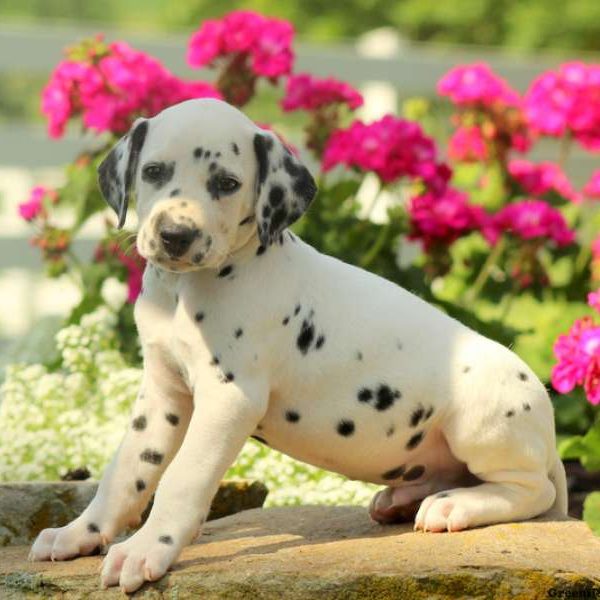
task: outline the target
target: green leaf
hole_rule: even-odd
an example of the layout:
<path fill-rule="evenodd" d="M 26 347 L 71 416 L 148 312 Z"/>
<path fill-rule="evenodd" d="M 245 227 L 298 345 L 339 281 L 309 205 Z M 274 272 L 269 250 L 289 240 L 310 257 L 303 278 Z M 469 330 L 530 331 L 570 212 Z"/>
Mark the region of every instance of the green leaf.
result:
<path fill-rule="evenodd" d="M 583 517 L 585 521 L 591 528 L 595 535 L 600 536 L 600 492 L 591 492 L 586 498 L 584 502 Z"/>

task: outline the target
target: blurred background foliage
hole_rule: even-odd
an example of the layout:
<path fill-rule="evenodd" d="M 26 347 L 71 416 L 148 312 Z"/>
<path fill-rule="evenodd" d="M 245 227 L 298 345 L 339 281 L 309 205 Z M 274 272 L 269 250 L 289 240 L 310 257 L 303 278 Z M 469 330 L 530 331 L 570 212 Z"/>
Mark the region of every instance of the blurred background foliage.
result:
<path fill-rule="evenodd" d="M 557 51 L 600 51 L 600 3 L 596 0 L 526 0 L 397 0 L 393 2 L 389 0 L 288 0 L 278 3 L 267 0 L 252 0 L 251 9 L 292 21 L 301 37 L 309 41 L 339 41 L 355 37 L 372 29 L 385 26 L 396 28 L 401 35 L 411 41 L 502 46 L 522 50 L 547 49 Z M 63 19 L 69 14 L 69 20 L 91 24 L 104 23 L 126 28 L 172 31 L 186 30 L 207 18 L 216 17 L 235 9 L 247 9 L 249 3 L 237 0 L 180 0 L 176 2 L 165 0 L 105 0 L 101 2 L 85 2 L 77 0 L 0 0 L 0 18 L 5 23 L 9 21 L 37 23 Z"/>

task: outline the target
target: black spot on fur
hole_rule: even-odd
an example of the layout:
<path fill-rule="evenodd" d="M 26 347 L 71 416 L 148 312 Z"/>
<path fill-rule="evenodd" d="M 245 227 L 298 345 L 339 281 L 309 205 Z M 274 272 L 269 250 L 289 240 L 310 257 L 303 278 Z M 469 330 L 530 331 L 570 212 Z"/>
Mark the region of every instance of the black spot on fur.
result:
<path fill-rule="evenodd" d="M 418 446 L 421 442 L 423 440 L 425 433 L 422 431 L 413 435 L 409 440 L 406 445 L 406 450 L 412 450 Z"/>
<path fill-rule="evenodd" d="M 522 381 L 526 381 L 529 379 L 527 374 L 524 372 L 519 372 L 518 374 L 518 378 Z"/>
<path fill-rule="evenodd" d="M 437 494 L 436 497 L 441 499 L 449 497 L 450 494 L 447 492 L 441 492 Z"/>
<path fill-rule="evenodd" d="M 216 162 L 211 162 L 209 166 L 209 172 L 213 172 L 217 169 L 217 165 L 218 166 Z"/>
<path fill-rule="evenodd" d="M 464 373 L 468 373 L 471 369 L 471 367 L 469 366 L 465 366 L 464 368 L 463 366 L 462 372 Z"/>
<path fill-rule="evenodd" d="M 337 425 L 337 431 L 339 435 L 346 437 L 350 436 L 354 433 L 355 429 L 355 423 L 351 420 L 341 420 Z"/>
<path fill-rule="evenodd" d="M 523 409 L 526 411 L 530 411 L 531 409 L 531 407 L 529 403 L 524 403 L 523 405 Z"/>
<path fill-rule="evenodd" d="M 283 202 L 284 194 L 284 189 L 280 186 L 276 185 L 271 187 L 269 194 L 269 204 L 275 208 L 279 206 Z"/>
<path fill-rule="evenodd" d="M 301 309 L 301 305 L 299 304 L 298 303 L 295 307 L 294 312 L 294 316 L 297 316 L 299 313 Z"/>
<path fill-rule="evenodd" d="M 220 279 L 226 277 L 231 274 L 233 270 L 233 266 L 231 265 L 227 265 L 220 270 L 217 275 Z"/>
<path fill-rule="evenodd" d="M 100 530 L 97 524 L 93 523 L 89 523 L 87 526 L 87 529 L 89 533 L 98 533 L 101 531 Z"/>
<path fill-rule="evenodd" d="M 288 215 L 286 208 L 283 205 L 275 210 L 271 218 L 269 226 L 269 234 L 274 235 L 284 224 Z"/>
<path fill-rule="evenodd" d="M 194 264 L 198 264 L 203 260 L 204 256 L 205 255 L 201 252 L 197 253 L 192 256 L 192 261 Z"/>
<path fill-rule="evenodd" d="M 287 316 L 283 319 L 282 324 L 282 325 L 286 326 L 289 322 L 290 318 L 291 317 Z"/>
<path fill-rule="evenodd" d="M 380 385 L 377 391 L 377 399 L 375 405 L 376 410 L 383 411 L 389 408 L 394 404 L 395 400 L 401 397 L 400 391 L 396 390 L 392 390 L 388 385 L 382 384 L 384 385 Z"/>
<path fill-rule="evenodd" d="M 272 140 L 266 136 L 261 134 L 256 134 L 253 141 L 255 154 L 256 156 L 258 169 L 257 170 L 257 192 L 259 192 L 266 180 L 269 168 L 269 156 L 268 158 L 269 151 L 272 146 Z"/>
<path fill-rule="evenodd" d="M 234 154 L 239 156 L 240 152 L 238 145 L 234 142 L 232 142 L 231 146 Z"/>
<path fill-rule="evenodd" d="M 263 438 L 259 436 L 253 435 L 249 436 L 263 444 L 268 446 L 268 442 Z"/>
<path fill-rule="evenodd" d="M 224 376 L 224 382 L 227 383 L 234 381 L 235 377 L 233 373 L 231 372 L 227 372 Z"/>
<path fill-rule="evenodd" d="M 405 465 L 400 465 L 400 466 L 390 470 L 383 473 L 381 477 L 386 481 L 396 479 L 402 477 L 406 469 Z"/>
<path fill-rule="evenodd" d="M 506 412 L 505 415 L 508 418 L 513 417 L 515 415 L 515 411 L 511 409 Z"/>
<path fill-rule="evenodd" d="M 176 426 L 178 425 L 180 420 L 179 416 L 173 413 L 166 413 L 165 417 L 168 423 L 172 425 L 172 426 Z"/>
<path fill-rule="evenodd" d="M 145 449 L 140 455 L 140 459 L 145 462 L 156 465 L 160 465 L 162 463 L 164 456 L 163 454 L 155 450 L 151 449 Z"/>
<path fill-rule="evenodd" d="M 309 321 L 305 319 L 301 326 L 300 332 L 297 338 L 297 346 L 300 351 L 303 355 L 306 355 L 313 341 L 315 334 L 315 329 L 313 324 Z"/>
<path fill-rule="evenodd" d="M 356 354 L 356 358 L 358 361 L 362 361 L 363 359 L 363 353 L 359 351 L 358 350 Z"/>
<path fill-rule="evenodd" d="M 173 190 L 172 190 L 169 195 L 171 197 L 175 197 L 180 195 L 181 194 L 181 190 L 178 188 Z"/>
<path fill-rule="evenodd" d="M 201 158 L 203 154 L 203 148 L 201 147 L 197 147 L 196 149 L 195 147 L 193 154 L 195 158 Z"/>
<path fill-rule="evenodd" d="M 261 256 L 266 250 L 266 246 L 262 245 L 259 245 L 257 249 L 256 254 L 257 256 Z"/>
<path fill-rule="evenodd" d="M 410 427 L 416 427 L 424 417 L 425 410 L 423 406 L 419 406 L 412 414 L 410 418 Z"/>
<path fill-rule="evenodd" d="M 398 350 L 402 350 L 403 348 L 403 344 L 399 341 L 397 341 L 396 346 Z"/>
<path fill-rule="evenodd" d="M 168 545 L 172 545 L 173 543 L 173 539 L 171 536 L 167 535 L 163 535 L 159 537 L 158 540 L 160 543 Z"/>
<path fill-rule="evenodd" d="M 201 322 L 203 321 L 205 316 L 204 312 L 203 312 L 200 311 L 195 314 L 195 318 L 194 316 L 196 322 Z"/>
<path fill-rule="evenodd" d="M 219 365 L 220 361 L 218 357 L 216 355 L 214 356 L 213 356 L 211 361 L 210 364 L 211 366 L 215 366 Z"/>
<path fill-rule="evenodd" d="M 416 465 L 410 469 L 404 474 L 403 479 L 405 481 L 412 481 L 417 479 L 423 475 L 425 471 L 425 467 L 422 465 Z"/>
<path fill-rule="evenodd" d="M 205 159 L 210 158 L 211 154 L 211 151 L 210 150 L 206 150 L 204 154 L 204 157 Z"/>
<path fill-rule="evenodd" d="M 386 430 L 386 435 L 387 437 L 391 437 L 395 432 L 395 427 L 396 426 L 392 425 Z"/>
<path fill-rule="evenodd" d="M 358 393 L 358 400 L 361 402 L 366 402 L 370 401 L 373 397 L 373 391 L 367 388 L 362 388 Z"/>
<path fill-rule="evenodd" d="M 147 420 L 145 416 L 141 415 L 133 419 L 132 424 L 132 428 L 137 431 L 142 431 L 146 428 L 147 424 Z"/>
<path fill-rule="evenodd" d="M 234 335 L 236 339 L 241 337 L 243 334 L 243 329 L 241 328 L 237 328 L 234 333 Z"/>
<path fill-rule="evenodd" d="M 434 410 L 433 406 L 430 406 L 427 410 L 426 414 L 425 412 L 424 420 L 428 420 L 432 415 L 434 411 Z"/>
<path fill-rule="evenodd" d="M 215 154 L 216 159 L 217 158 L 220 158 L 221 156 L 221 152 L 217 151 Z"/>
<path fill-rule="evenodd" d="M 323 345 L 325 342 L 325 336 L 321 335 L 317 338 L 315 345 L 315 349 L 320 349 Z"/>
<path fill-rule="evenodd" d="M 135 483 L 136 490 L 139 492 L 141 492 L 145 490 L 146 489 L 146 485 L 145 481 L 141 479 L 137 479 Z"/>
<path fill-rule="evenodd" d="M 300 419 L 300 414 L 296 411 L 291 410 L 287 410 L 285 413 L 285 417 L 287 421 L 291 423 L 295 423 L 299 421 Z"/>

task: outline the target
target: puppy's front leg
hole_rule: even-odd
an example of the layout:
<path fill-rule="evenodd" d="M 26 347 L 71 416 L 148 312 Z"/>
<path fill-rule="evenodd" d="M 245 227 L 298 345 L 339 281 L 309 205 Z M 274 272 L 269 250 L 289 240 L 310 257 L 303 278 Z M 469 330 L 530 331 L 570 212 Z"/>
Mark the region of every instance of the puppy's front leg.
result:
<path fill-rule="evenodd" d="M 118 585 L 127 593 L 137 589 L 145 582 L 159 579 L 177 558 L 181 551 L 198 533 L 208 513 L 212 499 L 225 472 L 235 459 L 247 438 L 254 430 L 266 411 L 267 399 L 266 386 L 256 383 L 249 384 L 217 383 L 211 387 L 196 391 L 194 399 L 195 407 L 189 427 L 181 448 L 167 469 L 159 485 L 151 513 L 143 527 L 126 541 L 111 547 L 104 561 L 101 578 L 103 586 Z"/>
<path fill-rule="evenodd" d="M 39 534 L 32 547 L 29 560 L 64 560 L 78 556 L 93 553 L 97 547 L 105 545 L 127 526 L 139 524 L 141 514 L 158 483 L 159 478 L 181 444 L 191 416 L 192 400 L 188 392 L 177 382 L 177 375 L 160 368 L 150 369 L 146 359 L 142 388 L 135 404 L 128 430 L 115 456 L 103 475 L 94 499 L 79 517 L 64 527 L 45 529 Z"/>

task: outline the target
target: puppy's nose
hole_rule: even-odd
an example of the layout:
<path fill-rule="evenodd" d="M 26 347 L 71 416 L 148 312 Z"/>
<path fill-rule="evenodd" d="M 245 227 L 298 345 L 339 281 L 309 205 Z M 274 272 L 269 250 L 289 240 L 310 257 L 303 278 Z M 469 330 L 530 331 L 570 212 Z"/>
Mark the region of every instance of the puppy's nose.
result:
<path fill-rule="evenodd" d="M 160 232 L 160 236 L 164 250 L 172 257 L 175 258 L 181 257 L 188 249 L 198 234 L 198 230 L 192 228 L 179 226 L 164 227 Z"/>

